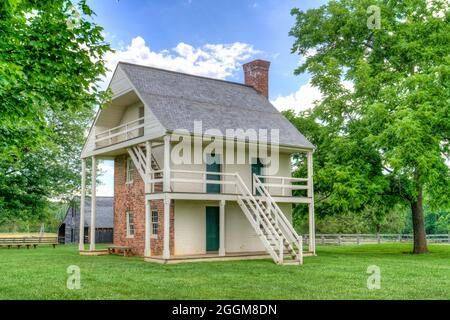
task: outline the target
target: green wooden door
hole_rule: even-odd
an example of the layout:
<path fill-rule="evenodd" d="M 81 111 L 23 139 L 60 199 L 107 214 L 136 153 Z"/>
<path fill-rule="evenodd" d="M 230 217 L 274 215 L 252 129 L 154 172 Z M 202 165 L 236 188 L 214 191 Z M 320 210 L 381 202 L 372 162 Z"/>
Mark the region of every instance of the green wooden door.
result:
<path fill-rule="evenodd" d="M 206 171 L 209 172 L 216 172 L 220 173 L 221 171 L 221 167 L 220 162 L 218 156 L 214 155 L 208 155 L 208 162 L 206 165 Z M 213 183 L 212 185 L 211 183 L 206 185 L 206 192 L 209 193 L 220 193 L 221 191 L 221 186 L 222 185 Z M 206 178 L 208 180 L 214 180 L 220 181 L 221 178 L 220 175 L 210 174 L 208 174 Z"/>
<path fill-rule="evenodd" d="M 218 251 L 219 247 L 219 207 L 206 207 L 206 251 Z"/>
<path fill-rule="evenodd" d="M 262 175 L 263 164 L 261 162 L 259 158 L 253 164 L 253 161 L 251 165 L 252 179 L 252 187 L 253 185 L 253 174 L 257 175 L 258 176 Z M 264 178 L 259 178 L 262 183 L 264 183 Z M 257 189 L 256 191 L 256 195 L 259 195 L 259 193 Z"/>

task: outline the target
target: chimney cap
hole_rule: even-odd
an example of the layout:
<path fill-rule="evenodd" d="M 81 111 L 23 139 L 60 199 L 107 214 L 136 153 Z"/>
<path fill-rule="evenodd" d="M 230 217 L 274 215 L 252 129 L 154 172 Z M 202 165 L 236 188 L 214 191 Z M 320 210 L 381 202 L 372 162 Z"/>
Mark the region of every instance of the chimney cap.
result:
<path fill-rule="evenodd" d="M 269 67 L 271 63 L 270 61 L 260 59 L 257 59 L 250 61 L 244 64 L 243 65 L 244 68 L 246 68 L 246 66 L 251 66 L 256 65 L 258 66 Z"/>

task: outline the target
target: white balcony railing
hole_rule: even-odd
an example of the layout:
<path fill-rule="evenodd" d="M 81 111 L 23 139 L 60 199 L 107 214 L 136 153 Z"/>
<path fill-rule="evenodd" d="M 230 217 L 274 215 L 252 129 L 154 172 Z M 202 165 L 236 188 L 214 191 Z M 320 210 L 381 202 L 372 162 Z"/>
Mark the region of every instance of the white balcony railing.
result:
<path fill-rule="evenodd" d="M 207 185 L 221 185 L 219 193 L 228 194 L 239 194 L 239 190 L 236 181 L 236 173 L 198 171 L 188 170 L 178 170 L 174 169 L 170 171 L 170 191 L 176 192 L 207 193 Z M 253 187 L 253 194 L 257 194 L 256 185 L 260 184 L 268 190 L 274 196 L 292 196 L 291 190 L 308 190 L 308 179 L 304 178 L 299 178 L 275 176 L 253 176 L 253 180 L 251 183 L 251 190 Z M 152 177 L 147 181 L 150 185 L 151 190 L 155 190 L 155 185 L 164 183 L 163 170 L 152 171 Z M 218 177 L 216 180 L 210 177 Z M 298 183 L 307 183 L 300 185 Z"/>
<path fill-rule="evenodd" d="M 291 191 L 296 190 L 308 190 L 309 186 L 308 185 L 308 179 L 306 178 L 285 177 L 281 176 L 273 176 L 253 175 L 253 192 L 256 193 L 256 187 L 257 183 L 261 183 L 265 188 L 267 188 L 274 196 L 275 194 L 283 196 L 291 196 Z M 255 177 L 256 177 L 261 181 L 256 181 Z"/>
<path fill-rule="evenodd" d="M 108 146 L 138 137 L 143 136 L 144 134 L 145 118 L 143 117 L 110 129 L 106 130 L 95 135 L 95 147 L 100 148 Z"/>
<path fill-rule="evenodd" d="M 235 178 L 235 173 L 212 172 L 202 171 L 180 170 L 170 170 L 171 174 L 171 189 L 175 192 L 184 191 L 183 185 L 187 187 L 189 186 L 189 189 L 196 191 L 200 193 L 207 193 L 207 185 L 221 185 L 220 193 L 224 193 L 237 194 L 237 188 Z M 210 179 L 211 176 L 219 177 L 219 179 Z M 231 186 L 232 187 L 228 190 L 227 186 Z"/>

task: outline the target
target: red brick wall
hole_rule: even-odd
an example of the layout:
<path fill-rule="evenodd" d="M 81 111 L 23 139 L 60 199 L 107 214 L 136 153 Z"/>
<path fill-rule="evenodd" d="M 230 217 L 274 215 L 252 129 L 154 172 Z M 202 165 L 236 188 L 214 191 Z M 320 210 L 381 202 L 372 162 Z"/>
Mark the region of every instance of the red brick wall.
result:
<path fill-rule="evenodd" d="M 244 72 L 245 84 L 252 86 L 267 98 L 269 93 L 269 70 L 270 62 L 262 60 L 255 60 L 250 62 L 243 65 Z"/>
<path fill-rule="evenodd" d="M 134 255 L 144 256 L 145 234 L 145 190 L 144 183 L 138 171 L 134 170 L 133 183 L 126 184 L 126 167 L 127 155 L 122 155 L 115 158 L 114 181 L 114 245 L 129 246 L 132 250 Z M 163 200 L 155 200 L 151 202 L 152 208 L 157 208 L 159 218 L 158 235 L 157 239 L 152 238 L 151 243 L 152 255 L 162 255 L 163 243 L 164 205 Z M 134 216 L 135 233 L 133 238 L 127 238 L 126 225 L 126 211 L 132 212 Z M 171 255 L 174 251 L 174 211 L 172 202 L 170 213 L 170 239 Z"/>
<path fill-rule="evenodd" d="M 158 230 L 158 235 L 157 239 L 151 238 L 151 255 L 155 256 L 162 255 L 163 251 L 163 241 L 164 231 L 163 227 L 164 223 L 164 200 L 151 200 L 151 206 L 152 210 L 157 209 L 158 211 L 158 219 L 159 223 Z M 170 252 L 172 256 L 175 252 L 174 247 L 174 203 L 175 202 L 171 201 L 170 212 Z"/>

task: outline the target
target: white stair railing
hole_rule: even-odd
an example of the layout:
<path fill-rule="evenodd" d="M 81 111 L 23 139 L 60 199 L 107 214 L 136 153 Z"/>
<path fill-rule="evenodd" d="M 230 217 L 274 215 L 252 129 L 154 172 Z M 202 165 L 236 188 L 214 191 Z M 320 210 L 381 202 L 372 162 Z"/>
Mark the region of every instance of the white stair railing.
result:
<path fill-rule="evenodd" d="M 142 145 L 136 145 L 127 149 L 129 155 L 135 167 L 139 173 L 145 184 L 149 184 L 150 186 L 154 186 L 155 184 L 163 182 L 162 176 L 163 170 L 160 169 L 159 165 L 153 155 L 149 161 L 151 161 L 151 165 L 152 169 L 150 174 L 146 174 L 147 163 L 147 159 L 145 149 Z"/>
<path fill-rule="evenodd" d="M 288 243 L 287 247 L 292 255 L 302 264 L 303 262 L 303 239 L 297 233 L 282 211 L 272 197 L 265 186 L 257 176 L 253 173 L 253 184 L 256 191 L 258 191 L 261 197 L 261 202 L 265 203 L 265 207 L 267 210 L 269 215 L 274 218 L 278 227 L 279 227 Z"/>
<path fill-rule="evenodd" d="M 278 207 L 269 194 L 270 199 L 257 200 L 247 187 L 238 173 L 236 173 L 236 186 L 239 192 L 238 197 L 238 203 L 247 217 L 262 242 L 274 261 L 279 264 L 285 263 L 284 258 L 286 251 L 294 257 L 296 263 L 303 264 L 302 245 L 302 238 L 297 236 L 293 242 L 294 235 L 286 236 L 289 234 L 281 229 L 288 229 L 284 224 L 289 221 L 284 221 L 279 215 L 274 206 Z M 298 247 L 298 252 L 296 252 L 293 243 Z M 281 215 L 284 215 L 280 209 Z M 262 192 L 267 191 L 261 189 Z"/>
<path fill-rule="evenodd" d="M 135 167 L 139 173 L 143 181 L 147 184 L 149 179 L 146 174 L 146 158 L 144 154 L 138 145 L 137 145 L 127 149 L 128 152 L 133 163 Z"/>
<path fill-rule="evenodd" d="M 280 263 L 280 257 L 283 253 L 278 252 L 281 239 L 278 233 L 275 229 L 254 197 L 247 187 L 238 173 L 235 173 L 236 186 L 240 194 L 238 194 L 238 203 L 251 224 L 254 228 L 258 236 L 266 249 L 276 263 Z"/>

